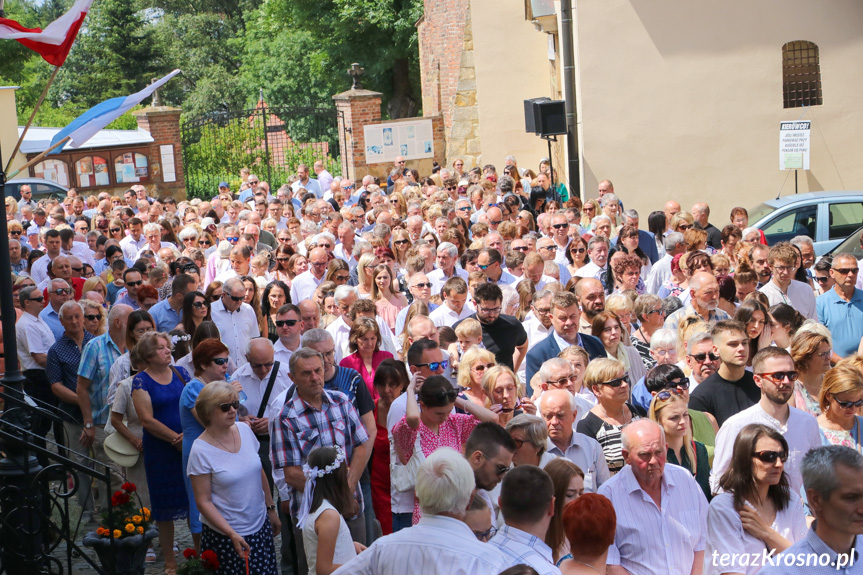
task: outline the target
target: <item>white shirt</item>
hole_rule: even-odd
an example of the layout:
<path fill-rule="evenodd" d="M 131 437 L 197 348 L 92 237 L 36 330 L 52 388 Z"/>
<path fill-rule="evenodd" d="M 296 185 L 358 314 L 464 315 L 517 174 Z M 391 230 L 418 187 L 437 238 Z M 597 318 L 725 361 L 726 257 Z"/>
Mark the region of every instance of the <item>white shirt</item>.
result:
<path fill-rule="evenodd" d="M 528 352 L 541 341 L 546 338 L 552 328 L 545 328 L 540 321 L 531 310 L 525 317 L 523 324 L 528 337 Z M 522 361 L 517 372 L 517 374 L 523 383 L 529 383 L 524 381 L 526 374 L 526 361 Z"/>
<path fill-rule="evenodd" d="M 142 233 L 138 240 L 134 240 L 132 236 L 128 235 L 122 239 L 119 244 L 123 252 L 124 258 L 128 261 L 134 262 L 139 251 L 142 247 L 148 243 L 146 238 Z"/>
<path fill-rule="evenodd" d="M 804 456 L 810 449 L 821 447 L 822 444 L 817 420 L 813 415 L 793 407 L 789 407 L 790 412 L 785 425 L 766 413 L 758 403 L 725 420 L 716 436 L 713 466 L 710 481 L 711 488 L 714 493 L 719 493 L 719 479 L 727 468 L 732 457 L 734 442 L 740 431 L 747 425 L 754 423 L 767 425 L 782 434 L 788 443 L 790 453 L 784 467 L 788 477 L 791 489 L 794 493 L 799 493 L 802 486 L 801 464 Z"/>
<path fill-rule="evenodd" d="M 454 518 L 436 515 L 424 515 L 416 526 L 382 537 L 355 558 L 335 571 L 333 575 L 441 575 L 496 574 L 506 569 L 510 564 L 498 549 L 485 543 L 479 542 L 467 524 Z"/>
<path fill-rule="evenodd" d="M 492 283 L 500 285 L 504 284 L 509 285 L 514 285 L 521 279 L 514 276 L 506 270 L 502 270 L 501 275 L 497 281 Z"/>
<path fill-rule="evenodd" d="M 146 242 L 138 251 L 133 259 L 134 262 L 141 257 L 141 254 L 146 251 L 151 249 L 148 243 Z M 178 248 L 173 243 L 161 241 L 159 249 L 164 248 Z M 158 256 L 158 249 L 154 253 L 156 256 L 157 260 L 161 260 Z"/>
<path fill-rule="evenodd" d="M 521 565 L 528 565 L 541 575 L 561 575 L 560 569 L 554 565 L 552 549 L 541 539 L 531 534 L 505 524 L 489 542 L 489 544 L 499 549 L 509 560 L 510 566 Z"/>
<path fill-rule="evenodd" d="M 767 296 L 771 306 L 781 303 L 789 304 L 793 307 L 808 319 L 818 320 L 814 292 L 808 284 L 796 280 L 792 280 L 787 289 L 787 294 L 783 293 L 779 287 L 772 280 L 763 286 L 759 290 Z"/>
<path fill-rule="evenodd" d="M 55 342 L 55 337 L 47 323 L 41 318 L 25 312 L 17 322 L 15 327 L 17 342 L 17 351 L 22 370 L 39 369 L 44 371 L 45 366 L 40 366 L 33 358 L 31 354 L 47 354 L 50 348 Z"/>
<path fill-rule="evenodd" d="M 241 384 L 247 399 L 243 405 L 251 416 L 256 418 L 272 372 L 272 367 L 263 379 L 259 379 L 253 372 L 250 364 L 246 363 L 235 372 L 236 379 Z M 275 358 L 280 364 L 264 414 L 275 409 L 280 409 L 282 404 L 277 403 L 278 396 L 288 390 L 292 384 L 289 374 L 287 363 Z"/>
<path fill-rule="evenodd" d="M 348 263 L 350 271 L 352 271 L 357 267 L 358 262 L 352 255 L 352 253 L 346 252 L 343 244 L 340 242 L 334 247 L 333 253 L 336 257 L 345 261 Z"/>
<path fill-rule="evenodd" d="M 566 257 L 566 252 L 568 248 L 572 241 L 572 238 L 567 238 L 567 244 L 562 247 L 555 241 L 554 245 L 556 249 L 555 256 L 554 260 L 557 264 L 565 266 L 570 263 Z"/>
<path fill-rule="evenodd" d="M 229 349 L 229 354 L 236 362 L 239 367 L 248 363 L 245 355 L 245 346 L 248 341 L 260 336 L 259 327 L 254 310 L 247 303 L 242 303 L 239 309 L 231 314 L 225 308 L 221 298 L 211 305 L 211 314 L 212 320 L 219 329 L 221 340 Z"/>
<path fill-rule="evenodd" d="M 595 493 L 602 484 L 609 480 L 611 476 L 608 467 L 602 447 L 595 439 L 573 430 L 569 446 L 563 451 L 554 444 L 551 439 L 547 439 L 547 453 L 565 458 L 579 467 L 584 473 L 584 488 L 586 492 Z M 583 413 L 579 408 L 579 413 L 584 417 L 589 409 Z"/>
<path fill-rule="evenodd" d="M 290 350 L 284 345 L 280 339 L 274 344 L 274 360 L 279 362 L 287 368 L 289 364 L 289 361 L 295 350 Z"/>
<path fill-rule="evenodd" d="M 333 337 L 335 345 L 335 362 L 337 364 L 345 357 L 351 353 L 348 348 L 350 328 L 341 316 L 340 317 L 327 326 L 326 331 Z M 391 353 L 395 358 L 399 355 L 393 339 L 392 332 L 384 323 L 380 317 L 376 315 L 375 319 L 378 324 L 382 337 L 380 349 Z"/>
<path fill-rule="evenodd" d="M 536 291 L 543 289 L 548 283 L 555 282 L 559 281 L 553 277 L 543 274 L 540 279 L 540 280 L 535 286 Z"/>
<path fill-rule="evenodd" d="M 296 305 L 303 300 L 312 298 L 316 289 L 324 281 L 325 275 L 324 273 L 319 280 L 313 275 L 311 270 L 307 270 L 294 279 L 291 286 L 291 301 Z"/>
<path fill-rule="evenodd" d="M 688 470 L 671 464 L 665 464 L 661 487 L 661 509 L 640 486 L 630 466 L 626 466 L 599 489 L 599 494 L 606 496 L 612 503 L 617 515 L 617 524 L 614 542 L 609 548 L 607 563 L 611 565 L 620 565 L 632 575 L 690 575 L 694 561 L 694 553 L 705 549 L 706 531 L 707 501 L 701 489 Z"/>
<path fill-rule="evenodd" d="M 739 513 L 734 507 L 732 493 L 721 493 L 712 499 L 707 513 L 707 536 L 703 575 L 720 575 L 728 572 L 743 573 L 747 575 L 755 575 L 763 565 L 760 560 L 765 547 L 765 543 L 746 532 L 743 528 Z M 788 506 L 783 510 L 777 512 L 771 528 L 792 544 L 806 536 L 807 529 L 803 505 L 799 496 L 792 491 Z M 743 557 L 755 557 L 759 557 L 759 562 L 743 562 Z M 713 558 L 715 551 L 717 559 L 726 556 L 729 563 L 724 564 Z M 747 500 L 744 504 L 753 508 Z"/>
<path fill-rule="evenodd" d="M 50 279 L 47 272 L 47 269 L 52 260 L 47 253 L 32 263 L 30 272 L 30 276 L 37 285 L 41 284 L 45 281 Z"/>
<path fill-rule="evenodd" d="M 87 244 L 83 242 L 73 241 L 72 248 L 68 250 L 61 248 L 61 255 L 73 255 L 79 259 L 84 263 L 87 263 L 95 267 L 95 261 L 93 257 L 93 253 L 89 248 Z"/>
<path fill-rule="evenodd" d="M 435 310 L 430 313 L 429 317 L 433 322 L 436 327 L 446 326 L 451 327 L 458 321 L 466 318 L 475 313 L 475 309 L 466 302 L 462 309 L 461 313 L 457 314 L 454 310 L 450 308 L 446 301 L 442 305 L 438 306 Z"/>
<path fill-rule="evenodd" d="M 653 265 L 645 281 L 645 293 L 656 294 L 660 288 L 671 276 L 671 266 L 672 256 L 666 254 Z"/>
<path fill-rule="evenodd" d="M 469 273 L 455 265 L 453 272 L 453 275 L 449 277 L 445 276 L 443 269 L 439 268 L 435 269 L 427 274 L 428 279 L 432 284 L 431 293 L 434 295 L 439 295 L 446 281 L 453 277 L 460 277 L 467 282 Z"/>
<path fill-rule="evenodd" d="M 580 268 L 575 272 L 575 276 L 583 278 L 592 278 L 599 279 L 600 273 L 602 270 L 595 262 L 590 262 Z"/>

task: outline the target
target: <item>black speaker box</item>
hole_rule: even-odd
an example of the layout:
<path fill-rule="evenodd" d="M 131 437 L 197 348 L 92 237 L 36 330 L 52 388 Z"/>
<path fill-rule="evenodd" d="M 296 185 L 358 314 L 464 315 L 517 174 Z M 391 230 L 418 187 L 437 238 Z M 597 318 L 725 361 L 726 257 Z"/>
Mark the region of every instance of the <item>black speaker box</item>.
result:
<path fill-rule="evenodd" d="M 525 124 L 526 133 L 533 133 L 538 134 L 539 132 L 537 127 L 538 119 L 538 111 L 536 104 L 540 102 L 547 102 L 551 100 L 545 96 L 541 98 L 536 98 L 524 100 Z"/>
<path fill-rule="evenodd" d="M 567 133 L 565 109 L 565 101 L 544 101 L 535 103 L 536 117 L 536 133 L 542 136 L 561 135 Z"/>

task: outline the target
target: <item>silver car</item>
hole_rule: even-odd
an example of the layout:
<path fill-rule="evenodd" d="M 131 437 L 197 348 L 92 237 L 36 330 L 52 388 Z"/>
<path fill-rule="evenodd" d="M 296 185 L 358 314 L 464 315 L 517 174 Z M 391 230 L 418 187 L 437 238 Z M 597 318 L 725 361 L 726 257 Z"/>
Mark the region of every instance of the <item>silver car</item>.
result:
<path fill-rule="evenodd" d="M 851 191 L 847 192 L 816 192 L 787 196 L 765 202 L 748 210 L 749 218 L 749 225 L 763 231 L 769 245 L 789 240 L 798 235 L 808 235 L 814 242 L 816 255 L 822 255 L 830 250 L 863 225 L 863 192 Z"/>

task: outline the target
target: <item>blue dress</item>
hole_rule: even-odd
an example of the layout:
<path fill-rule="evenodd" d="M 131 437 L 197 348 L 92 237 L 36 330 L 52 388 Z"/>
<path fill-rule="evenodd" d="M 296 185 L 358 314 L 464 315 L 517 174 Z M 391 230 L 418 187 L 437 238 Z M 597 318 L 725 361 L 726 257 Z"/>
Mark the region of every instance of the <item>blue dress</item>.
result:
<path fill-rule="evenodd" d="M 187 471 L 189 454 L 194 442 L 205 430 L 192 413 L 192 409 L 200 392 L 205 384 L 200 380 L 195 378 L 184 387 L 180 400 L 180 418 L 182 426 L 183 436 L 182 464 L 183 476 L 188 499 L 190 527 L 192 533 L 201 533 L 202 527 L 191 484 Z"/>
<path fill-rule="evenodd" d="M 143 446 L 144 464 L 150 493 L 153 521 L 171 521 L 188 517 L 188 501 L 183 478 L 185 474 L 182 465 L 182 453 L 169 443 L 152 435 L 145 429 L 143 433 Z M 171 384 L 162 385 L 155 381 L 145 372 L 141 372 L 134 377 L 132 387 L 149 393 L 154 418 L 172 430 L 178 433 L 182 432 L 179 409 L 179 401 L 186 382 L 190 379 L 189 373 L 181 367 L 175 368 L 183 379 L 178 378 L 176 373 L 172 375 Z"/>

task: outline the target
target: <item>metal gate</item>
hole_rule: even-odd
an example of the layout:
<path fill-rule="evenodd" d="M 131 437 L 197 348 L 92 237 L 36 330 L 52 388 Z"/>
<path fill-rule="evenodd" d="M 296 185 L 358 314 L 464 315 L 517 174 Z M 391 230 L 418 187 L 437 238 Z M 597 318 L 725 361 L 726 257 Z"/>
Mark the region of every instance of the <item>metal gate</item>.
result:
<path fill-rule="evenodd" d="M 327 170 L 334 175 L 341 173 L 337 112 L 334 107 L 270 107 L 261 100 L 256 108 L 247 110 L 214 112 L 198 118 L 182 117 L 181 134 L 188 197 L 212 198 L 217 192 L 219 182 L 228 182 L 233 190 L 239 189 L 241 168 L 248 168 L 263 181 L 268 182 L 273 193 L 295 173 L 298 164 L 308 164 L 310 172 L 314 161 L 323 161 Z"/>

